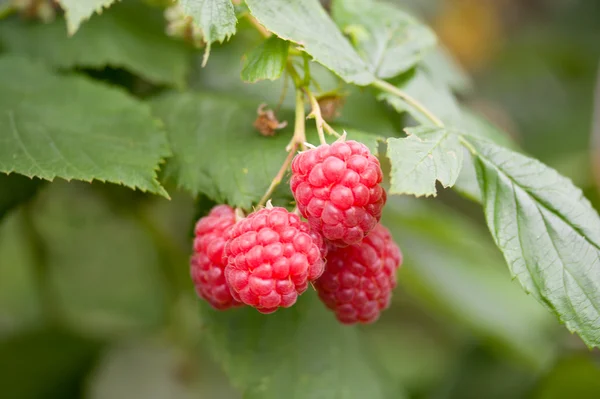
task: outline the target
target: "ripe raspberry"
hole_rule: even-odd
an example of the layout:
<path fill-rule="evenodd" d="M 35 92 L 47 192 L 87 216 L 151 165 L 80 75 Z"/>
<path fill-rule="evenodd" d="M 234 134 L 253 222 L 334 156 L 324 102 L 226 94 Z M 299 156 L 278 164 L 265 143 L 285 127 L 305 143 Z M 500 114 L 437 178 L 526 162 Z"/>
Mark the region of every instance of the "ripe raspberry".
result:
<path fill-rule="evenodd" d="M 207 216 L 200 219 L 195 227 L 194 254 L 191 259 L 190 273 L 198 295 L 206 300 L 216 309 L 223 310 L 233 307 L 243 305 L 232 297 L 230 290 L 226 282 L 224 271 L 227 262 L 223 257 L 224 249 L 227 239 L 227 235 L 230 229 L 235 223 L 235 214 L 233 209 L 226 205 L 218 205 L 213 208 Z"/>
<path fill-rule="evenodd" d="M 314 280 L 322 274 L 324 269 L 324 261 L 321 254 L 322 237 L 318 243 L 319 236 L 311 236 L 308 224 L 301 221 L 299 217 L 283 208 L 274 207 L 258 210 L 239 222 L 231 229 L 230 238 L 226 246 L 226 255 L 229 260 L 225 272 L 233 296 L 239 301 L 254 307 L 262 313 L 272 313 L 279 307 L 290 307 L 296 302 L 297 296 L 306 290 L 309 282 Z"/>
<path fill-rule="evenodd" d="M 379 161 L 364 144 L 353 141 L 346 141 L 318 147 L 299 154 L 293 159 L 292 170 L 291 189 L 297 202 L 298 207 L 304 217 L 306 217 L 312 229 L 320 233 L 335 246 L 344 246 L 358 243 L 373 229 L 380 219 L 382 209 L 386 200 L 386 193 L 379 183 L 382 181 L 382 173 Z"/>
<path fill-rule="evenodd" d="M 345 324 L 364 323 L 371 323 L 377 320 L 381 311 L 388 307 L 391 299 L 391 294 L 396 285 L 396 272 L 402 262 L 402 255 L 387 229 L 379 223 L 361 243 L 344 248 L 331 247 L 327 259 L 327 267 L 322 277 L 317 280 L 315 286 L 321 299 L 327 307 L 334 311 L 339 321 Z"/>

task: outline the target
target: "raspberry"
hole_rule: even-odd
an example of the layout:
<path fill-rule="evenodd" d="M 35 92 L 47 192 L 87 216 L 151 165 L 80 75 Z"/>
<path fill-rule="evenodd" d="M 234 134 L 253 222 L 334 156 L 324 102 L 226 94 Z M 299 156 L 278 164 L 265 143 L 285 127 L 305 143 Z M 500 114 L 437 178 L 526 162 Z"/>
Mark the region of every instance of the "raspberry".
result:
<path fill-rule="evenodd" d="M 359 243 L 373 229 L 380 219 L 382 209 L 386 200 L 386 193 L 379 183 L 382 181 L 382 173 L 379 161 L 364 144 L 353 141 L 346 141 L 318 147 L 299 154 L 292 161 L 292 177 L 290 185 L 300 211 L 307 219 L 312 229 L 320 233 L 335 246 L 345 246 Z"/>
<path fill-rule="evenodd" d="M 190 273 L 198 295 L 207 301 L 216 309 L 223 310 L 233 307 L 243 305 L 232 297 L 230 290 L 226 282 L 224 271 L 226 264 L 223 255 L 229 229 L 234 225 L 236 220 L 234 210 L 226 205 L 218 205 L 213 208 L 207 216 L 200 219 L 195 227 L 194 254 L 191 259 Z"/>
<path fill-rule="evenodd" d="M 311 236 L 309 226 L 306 222 L 302 222 L 299 217 L 283 208 L 276 207 L 258 210 L 239 222 L 231 229 L 230 238 L 226 246 L 226 254 L 228 261 L 225 274 L 233 296 L 239 301 L 254 307 L 262 313 L 272 313 L 280 307 L 290 307 L 296 302 L 298 295 L 306 290 L 309 282 L 315 280 L 324 272 L 324 262 L 321 252 L 322 240 L 315 235 Z"/>
<path fill-rule="evenodd" d="M 320 297 L 327 307 L 334 311 L 339 321 L 345 324 L 364 323 L 371 323 L 377 320 L 381 311 L 387 308 L 390 303 L 392 290 L 396 285 L 396 272 L 402 262 L 402 255 L 400 250 L 393 240 L 388 230 L 378 223 L 371 233 L 361 243 L 342 248 L 338 247 L 331 247 L 327 259 L 327 267 L 321 278 L 316 281 L 315 286 Z"/>

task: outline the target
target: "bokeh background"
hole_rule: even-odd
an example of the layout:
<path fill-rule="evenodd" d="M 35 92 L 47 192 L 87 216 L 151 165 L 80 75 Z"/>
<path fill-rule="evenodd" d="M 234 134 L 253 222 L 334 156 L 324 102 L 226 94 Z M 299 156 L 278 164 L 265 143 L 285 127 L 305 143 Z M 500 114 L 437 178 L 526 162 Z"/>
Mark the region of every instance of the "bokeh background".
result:
<path fill-rule="evenodd" d="M 51 184 L 0 176 L 3 190 L 11 185 L 23 191 L 26 201 L 14 208 L 0 201 L 0 397 L 11 399 L 32 398 L 242 398 L 209 354 L 211 348 L 203 338 L 203 318 L 186 272 L 193 221 L 213 205 L 207 198 L 195 199 L 170 187 L 172 202 L 109 185 L 59 182 Z M 480 208 L 446 190 L 435 200 L 394 199 L 384 219 L 407 255 L 392 308 L 373 326 L 361 327 L 375 355 L 383 360 L 383 370 L 397 386 L 393 398 L 482 398 L 600 398 L 600 352 L 586 348 L 514 282 L 487 233 Z M 405 0 L 396 2 L 430 23 L 448 52 L 455 57 L 457 70 L 450 75 L 459 98 L 510 134 L 523 149 L 572 179 L 600 210 L 600 94 L 600 0 Z M 192 76 L 192 85 L 224 92 L 239 83 L 239 63 L 229 61 L 248 46 L 243 31 L 228 44 L 216 47 L 207 68 Z M 132 77 L 119 69 L 92 73 L 99 78 L 132 86 Z M 260 97 L 261 87 L 244 88 L 244 95 Z M 136 82 L 138 92 L 144 92 L 143 82 Z"/>

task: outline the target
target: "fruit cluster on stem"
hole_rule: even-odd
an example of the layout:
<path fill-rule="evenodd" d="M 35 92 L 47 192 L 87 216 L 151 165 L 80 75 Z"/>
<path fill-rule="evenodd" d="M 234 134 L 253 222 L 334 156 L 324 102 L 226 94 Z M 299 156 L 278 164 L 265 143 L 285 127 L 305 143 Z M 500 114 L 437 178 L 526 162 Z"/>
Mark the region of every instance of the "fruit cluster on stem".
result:
<path fill-rule="evenodd" d="M 389 304 L 392 290 L 396 285 L 396 272 L 402 261 L 402 255 L 387 229 L 379 223 L 387 195 L 381 185 L 383 176 L 379 161 L 364 144 L 346 138 L 346 134 L 340 135 L 324 120 L 317 98 L 310 89 L 311 80 L 307 59 L 303 58 L 304 77 L 300 76 L 290 60 L 286 66 L 286 72 L 295 86 L 296 96 L 294 133 L 286 148 L 287 156 L 254 211 L 244 218 L 235 218 L 233 209 L 221 204 L 197 224 L 191 272 L 198 294 L 218 310 L 244 305 L 251 306 L 265 314 L 293 305 L 309 284 L 313 284 L 324 304 L 335 313 L 339 321 L 346 324 L 374 322 Z M 271 195 L 290 169 L 292 173 L 290 185 L 297 207 L 294 213 L 270 204 Z M 305 125 L 307 118 L 314 118 L 320 145 L 316 147 L 306 142 Z M 339 137 L 331 146 L 326 140 L 325 133 Z M 306 98 L 311 112 L 306 116 Z M 302 222 L 296 211 L 308 221 Z"/>

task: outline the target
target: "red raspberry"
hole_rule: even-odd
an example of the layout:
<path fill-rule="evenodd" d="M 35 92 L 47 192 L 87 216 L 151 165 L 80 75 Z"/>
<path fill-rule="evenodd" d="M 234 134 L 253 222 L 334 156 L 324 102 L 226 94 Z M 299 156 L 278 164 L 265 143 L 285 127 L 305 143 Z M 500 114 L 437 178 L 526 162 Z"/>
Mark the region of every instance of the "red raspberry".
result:
<path fill-rule="evenodd" d="M 373 229 L 380 219 L 382 209 L 386 200 L 386 193 L 379 183 L 382 181 L 382 173 L 379 161 L 364 144 L 353 141 L 346 141 L 318 147 L 298 154 L 293 160 L 292 169 L 291 189 L 297 202 L 298 207 L 304 217 L 306 217 L 312 229 L 320 233 L 335 246 L 344 246 L 358 243 Z"/>
<path fill-rule="evenodd" d="M 216 309 L 223 310 L 233 307 L 243 305 L 232 297 L 230 290 L 226 282 L 224 271 L 226 264 L 223 254 L 229 230 L 234 225 L 236 220 L 234 210 L 226 205 L 218 205 L 212 209 L 208 215 L 200 219 L 195 227 L 194 254 L 191 259 L 190 273 L 198 295 L 206 300 Z"/>
<path fill-rule="evenodd" d="M 327 259 L 327 267 L 321 278 L 316 281 L 315 286 L 321 299 L 327 307 L 334 311 L 339 321 L 345 324 L 364 323 L 371 323 L 377 320 L 381 311 L 388 307 L 391 299 L 391 294 L 396 285 L 396 272 L 402 262 L 402 254 L 389 232 L 384 226 L 378 223 L 371 233 L 360 243 L 345 248 L 331 247 Z"/>
<path fill-rule="evenodd" d="M 262 313 L 272 313 L 280 307 L 290 307 L 296 302 L 298 295 L 306 290 L 309 282 L 314 280 L 322 274 L 324 269 L 324 261 L 321 254 L 320 246 L 323 240 L 319 243 L 310 235 L 309 226 L 296 215 L 283 208 L 276 207 L 258 210 L 239 222 L 232 228 L 230 238 L 226 246 L 226 254 L 229 259 L 225 274 L 233 295 L 239 301 L 254 307 Z M 318 236 L 313 236 L 318 240 Z"/>

